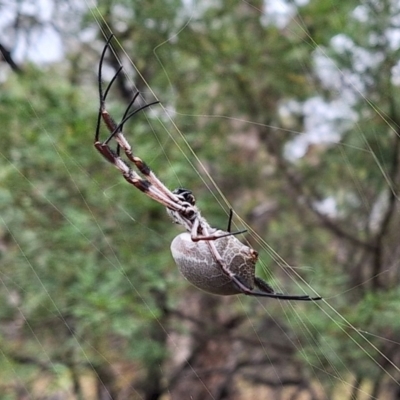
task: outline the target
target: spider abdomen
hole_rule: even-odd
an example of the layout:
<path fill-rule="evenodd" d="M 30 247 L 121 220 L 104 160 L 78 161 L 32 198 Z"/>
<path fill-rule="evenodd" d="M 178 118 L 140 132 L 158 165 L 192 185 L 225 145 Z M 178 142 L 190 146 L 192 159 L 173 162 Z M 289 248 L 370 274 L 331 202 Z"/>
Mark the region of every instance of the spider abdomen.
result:
<path fill-rule="evenodd" d="M 211 251 L 208 240 L 192 241 L 190 234 L 186 232 L 176 236 L 171 245 L 171 251 L 174 259 L 182 275 L 192 284 L 202 290 L 211 293 L 221 295 L 232 295 L 242 293 L 225 273 Z M 255 265 L 257 261 L 257 252 L 239 241 L 235 236 L 228 236 L 211 241 L 216 247 L 223 261 L 230 271 L 237 275 L 245 285 L 252 289 L 254 288 Z"/>

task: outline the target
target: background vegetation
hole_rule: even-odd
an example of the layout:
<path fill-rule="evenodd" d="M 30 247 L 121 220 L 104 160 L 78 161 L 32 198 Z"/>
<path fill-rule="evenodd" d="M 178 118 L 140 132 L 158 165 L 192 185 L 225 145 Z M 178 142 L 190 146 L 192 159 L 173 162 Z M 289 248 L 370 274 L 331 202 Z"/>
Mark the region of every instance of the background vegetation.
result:
<path fill-rule="evenodd" d="M 399 227 L 400 142 L 399 87 L 400 8 L 396 0 L 282 2 L 287 14 L 276 15 L 273 2 L 227 0 L 210 2 L 99 0 L 97 5 L 51 0 L 43 6 L 51 11 L 47 19 L 39 2 L 20 1 L 0 2 L 0 15 L 11 15 L 1 32 L 0 95 L 1 146 L 0 155 L 0 399 L 352 399 L 398 399 L 400 374 Z M 126 68 L 110 96 L 109 109 L 118 117 L 131 98 L 133 82 L 149 102 L 160 98 L 162 106 L 140 115 L 125 128 L 130 142 L 170 188 L 185 186 L 193 190 L 203 213 L 213 226 L 225 227 L 229 203 L 251 228 L 245 238 L 261 253 L 258 273 L 281 292 L 320 294 L 327 300 L 323 303 L 290 303 L 242 297 L 221 298 L 202 293 L 180 278 L 169 251 L 169 244 L 179 230 L 168 221 L 165 210 L 126 184 L 115 169 L 105 163 L 92 146 L 98 104 L 97 65 L 104 41 L 111 31 L 118 40 L 114 50 Z M 51 29 L 60 36 L 63 60 L 46 63 L 17 59 L 14 48 L 25 38 L 30 53 Z M 111 54 L 107 57 L 106 81 L 119 65 Z"/>

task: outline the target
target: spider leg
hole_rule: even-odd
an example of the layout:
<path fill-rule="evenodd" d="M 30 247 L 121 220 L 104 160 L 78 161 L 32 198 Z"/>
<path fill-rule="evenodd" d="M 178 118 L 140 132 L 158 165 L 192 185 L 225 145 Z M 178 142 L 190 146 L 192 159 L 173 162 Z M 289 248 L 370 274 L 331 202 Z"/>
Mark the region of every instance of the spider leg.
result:
<path fill-rule="evenodd" d="M 275 293 L 274 289 L 266 282 L 260 278 L 258 277 L 254 277 L 254 280 L 255 286 L 263 292 L 268 293 Z"/>
<path fill-rule="evenodd" d="M 119 157 L 117 153 L 106 144 L 96 142 L 95 145 L 96 149 L 111 163 L 120 171 L 127 182 L 133 185 L 154 200 L 173 210 L 180 212 L 184 212 L 186 208 L 178 203 L 175 203 L 161 192 L 149 181 L 140 177 L 140 175 L 130 168 L 128 164 Z"/>
<path fill-rule="evenodd" d="M 269 293 L 278 297 L 275 298 L 278 298 L 290 300 L 298 300 L 313 301 L 319 300 L 323 299 L 320 297 L 316 297 L 312 298 L 306 295 L 287 295 L 280 293 L 276 293 L 270 285 L 259 277 L 255 277 L 254 280 L 255 285 L 261 292 L 265 294 Z M 271 297 L 273 296 L 269 296 L 267 297 Z"/>
<path fill-rule="evenodd" d="M 103 96 L 101 81 L 101 67 L 99 70 L 100 75 L 99 84 L 100 107 L 99 112 L 96 130 L 95 143 L 99 142 L 100 123 L 102 119 L 111 133 L 107 139 L 101 143 L 104 144 L 108 144 L 115 135 L 119 135 L 123 136 L 122 130 L 125 123 L 129 119 L 137 113 L 150 106 L 160 102 L 157 101 L 147 104 L 132 112 L 128 115 L 131 108 L 138 96 L 139 96 L 140 92 L 136 92 L 133 98 L 126 109 L 121 121 L 118 125 L 108 112 L 105 107 L 105 101 L 109 91 L 112 85 L 122 70 L 123 66 L 120 66 L 108 85 Z M 117 147 L 116 152 L 119 157 L 120 154 L 120 149 L 121 145 L 117 140 Z M 134 162 L 133 158 L 125 151 L 129 159 Z M 105 57 L 101 58 L 101 64 L 104 58 Z M 139 169 L 140 165 L 136 164 Z M 120 139 L 124 141 L 124 137 Z M 107 48 L 107 44 L 105 48 Z"/>
<path fill-rule="evenodd" d="M 98 71 L 98 85 L 100 105 L 99 110 L 96 128 L 95 135 L 95 142 L 99 141 L 100 130 L 101 120 L 102 118 L 107 125 L 108 120 L 104 120 L 103 112 L 105 109 L 105 101 L 108 93 L 113 83 L 121 71 L 122 69 L 122 65 L 118 70 L 108 85 L 106 89 L 105 93 L 103 93 L 102 80 L 102 68 L 104 61 L 105 55 L 107 50 L 110 46 L 111 41 L 115 35 L 111 34 L 108 38 L 101 54 Z M 110 122 L 116 125 L 114 121 L 110 118 Z"/>
<path fill-rule="evenodd" d="M 117 125 L 106 109 L 105 102 L 108 94 L 112 86 L 122 70 L 124 66 L 120 65 L 118 69 L 107 86 L 103 94 L 102 79 L 102 70 L 105 56 L 107 49 L 111 47 L 110 43 L 114 36 L 112 33 L 107 40 L 102 52 L 99 63 L 98 76 L 98 85 L 100 105 L 95 138 L 95 142 L 99 141 L 100 123 L 102 118 L 111 134 L 103 143 L 107 144 L 117 132 L 122 132 L 124 123 L 135 114 L 145 108 L 158 102 L 151 103 L 144 106 L 128 115 L 130 110 L 140 93 L 139 91 L 135 93 L 133 98 L 126 109 L 121 122 Z"/>
<path fill-rule="evenodd" d="M 172 193 L 156 176 L 151 170 L 147 164 L 138 157 L 134 156 L 130 145 L 124 136 L 122 130 L 126 121 L 144 109 L 159 102 L 159 101 L 146 104 L 138 109 L 129 113 L 132 106 L 139 95 L 139 92 L 135 94 L 132 100 L 125 111 L 121 122 L 117 124 L 105 108 L 105 101 L 111 87 L 122 70 L 122 65 L 117 71 L 111 80 L 104 92 L 102 86 L 102 69 L 106 52 L 110 45 L 113 35 L 110 35 L 106 42 L 105 46 L 101 55 L 99 64 L 98 77 L 100 104 L 95 136 L 95 147 L 108 161 L 114 164 L 123 174 L 127 180 L 149 195 L 166 206 L 175 211 L 184 211 L 185 207 L 181 207 L 179 198 Z M 129 160 L 133 162 L 139 171 L 147 178 L 141 181 L 148 183 L 142 185 L 136 183 L 141 179 L 139 175 L 126 172 L 127 165 L 119 158 L 120 148 L 122 148 Z M 101 119 L 102 119 L 110 133 L 109 137 L 103 142 L 99 140 Z M 113 151 L 108 145 L 109 141 L 114 137 L 117 143 L 117 150 Z M 155 188 L 150 188 L 149 184 L 153 185 Z"/>
<path fill-rule="evenodd" d="M 253 296 L 266 297 L 279 299 L 284 300 L 311 301 L 321 300 L 321 297 L 317 297 L 313 298 L 307 295 L 287 295 L 279 293 L 275 293 L 271 286 L 257 277 L 256 277 L 254 281 L 255 285 L 259 290 L 255 290 L 247 286 L 242 280 L 239 276 L 234 273 L 227 267 L 225 262 L 222 258 L 217 249 L 213 241 L 209 241 L 208 243 L 213 254 L 216 260 L 225 274 L 229 277 L 240 292 L 246 295 Z"/>
<path fill-rule="evenodd" d="M 231 225 L 233 217 L 233 210 L 231 207 L 229 210 L 229 216 L 228 221 L 227 232 L 232 234 L 232 235 L 236 235 L 244 233 L 248 232 L 247 231 L 247 229 L 242 230 L 234 232 L 234 233 L 231 232 Z M 227 234 L 226 236 L 228 236 Z"/>
<path fill-rule="evenodd" d="M 212 233 L 209 234 L 208 232 L 203 234 L 198 234 L 198 229 L 201 224 L 200 218 L 196 218 L 193 222 L 193 224 L 191 230 L 191 238 L 194 242 L 203 240 L 206 241 L 211 241 L 230 236 L 238 235 L 247 232 L 247 230 L 242 230 L 234 232 Z"/>
<path fill-rule="evenodd" d="M 119 136 L 123 136 L 123 125 L 133 116 L 139 112 L 153 105 L 158 104 L 159 104 L 159 101 L 155 101 L 144 105 L 136 110 L 132 112 L 128 115 L 127 116 L 125 115 L 132 105 L 134 101 L 140 93 L 141 92 L 137 92 L 134 97 L 134 98 L 129 104 L 126 111 L 125 112 L 121 122 L 117 125 L 115 125 L 115 127 L 111 132 L 110 128 L 111 133 L 108 138 L 104 141 L 104 143 L 108 143 L 115 135 L 117 137 L 116 140 L 118 140 L 118 135 Z M 132 150 L 130 153 L 130 157 L 127 158 L 133 157 L 132 156 Z M 133 158 L 131 161 L 135 162 L 134 161 Z M 129 156 L 128 153 L 127 156 Z"/>
<path fill-rule="evenodd" d="M 124 151 L 129 160 L 134 163 L 137 168 L 145 177 L 151 184 L 155 186 L 158 190 L 175 203 L 180 203 L 179 198 L 170 191 L 159 179 L 150 168 L 142 159 L 138 157 L 133 154 L 132 149 L 130 145 L 124 136 L 122 132 L 116 132 L 115 139 L 118 144 Z M 145 106 L 152 105 L 150 104 Z"/>
<path fill-rule="evenodd" d="M 112 130 L 116 129 L 117 125 L 113 118 L 111 116 L 108 112 L 105 107 L 105 101 L 110 89 L 111 89 L 112 85 L 122 70 L 123 66 L 120 66 L 107 86 L 107 87 L 104 93 L 104 97 L 100 97 L 100 102 L 99 114 L 101 118 L 102 118 L 108 129 L 108 130 L 112 131 Z M 101 80 L 99 83 L 99 92 L 100 96 L 101 96 Z"/>
<path fill-rule="evenodd" d="M 259 290 L 254 290 L 249 288 L 243 283 L 238 275 L 234 275 L 232 281 L 243 294 L 251 296 L 266 297 L 279 299 L 284 300 L 307 301 L 314 301 L 321 300 L 321 297 L 315 297 L 313 298 L 307 295 L 288 295 L 280 293 L 276 293 L 268 283 L 264 282 L 261 278 L 255 277 L 254 281 L 255 285 Z"/>
<path fill-rule="evenodd" d="M 229 215 L 227 228 L 227 232 L 231 232 L 231 225 L 233 217 L 233 210 L 231 207 L 229 210 Z"/>
<path fill-rule="evenodd" d="M 206 241 L 211 241 L 220 239 L 225 237 L 239 235 L 244 233 L 248 231 L 246 230 L 241 230 L 239 231 L 231 232 L 227 232 L 220 234 L 200 235 L 197 233 L 191 236 L 192 241 L 194 241 L 194 242 L 203 240 Z"/>

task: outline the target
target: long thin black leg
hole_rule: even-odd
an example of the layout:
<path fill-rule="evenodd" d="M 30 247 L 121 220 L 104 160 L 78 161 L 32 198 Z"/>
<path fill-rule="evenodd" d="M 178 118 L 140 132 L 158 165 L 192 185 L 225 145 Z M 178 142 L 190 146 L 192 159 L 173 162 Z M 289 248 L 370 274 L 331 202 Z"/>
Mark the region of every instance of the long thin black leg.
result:
<path fill-rule="evenodd" d="M 255 277 L 254 280 L 255 286 L 263 292 L 270 293 L 275 293 L 274 289 L 266 282 L 260 278 L 259 277 Z"/>
<path fill-rule="evenodd" d="M 104 94 L 100 101 L 100 106 L 104 108 L 104 104 L 110 89 L 120 73 L 122 71 L 123 67 L 124 66 L 120 66 L 107 86 L 106 91 L 105 89 Z"/>
<path fill-rule="evenodd" d="M 107 139 L 103 141 L 103 145 L 107 145 L 114 136 L 123 129 L 123 125 L 132 117 L 137 113 L 148 107 L 159 103 L 159 100 L 145 105 L 130 113 L 129 112 L 140 93 L 141 92 L 136 93 L 126 109 L 121 121 L 118 125 L 109 114 L 105 111 L 105 101 L 110 90 L 113 84 L 122 70 L 123 66 L 120 66 L 107 86 L 105 91 L 103 93 L 102 80 L 102 69 L 106 52 L 111 45 L 110 44 L 114 36 L 112 33 L 108 38 L 102 52 L 99 63 L 98 74 L 98 84 L 100 104 L 96 127 L 95 142 L 99 141 L 101 121 L 103 119 L 111 133 Z M 120 155 L 120 146 L 118 143 L 116 151 L 116 154 Z"/>
<path fill-rule="evenodd" d="M 108 48 L 112 39 L 114 36 L 112 33 L 108 38 L 102 52 L 99 63 L 98 74 L 98 83 L 99 95 L 100 105 L 98 117 L 96 127 L 95 138 L 95 142 L 99 142 L 100 129 L 102 113 L 102 106 L 103 108 L 105 98 L 103 94 L 102 81 L 102 67 L 104 60 L 105 55 Z M 108 91 L 108 87 L 106 91 L 107 93 Z"/>
<path fill-rule="evenodd" d="M 131 107 L 134 103 L 138 96 L 139 96 L 140 92 L 138 91 L 134 96 L 133 98 L 126 109 L 122 118 L 122 122 L 125 119 Z M 120 123 L 113 131 L 109 137 L 104 142 L 104 144 L 107 144 L 117 132 L 121 132 L 123 129 L 123 123 Z M 120 146 L 121 145 L 117 144 L 116 152 L 119 157 L 120 155 Z M 111 83 L 113 83 L 114 79 L 122 68 L 122 65 L 110 83 L 108 87 L 110 87 Z M 107 94 L 107 89 L 106 92 L 105 97 Z"/>
<path fill-rule="evenodd" d="M 234 232 L 231 232 L 231 226 L 233 218 L 233 210 L 231 207 L 229 210 L 229 214 L 227 230 L 227 234 L 219 236 L 218 235 L 218 239 L 223 237 L 237 235 L 242 234 L 247 232 L 247 230 L 246 229 Z"/>
<path fill-rule="evenodd" d="M 122 122 L 127 116 L 129 111 L 136 100 L 140 93 L 138 90 L 133 97 L 131 101 L 125 111 L 122 118 Z M 121 125 L 120 123 L 121 127 L 121 131 L 123 128 L 122 123 Z"/>
<path fill-rule="evenodd" d="M 119 132 L 121 132 L 123 125 L 132 117 L 139 112 L 151 106 L 159 103 L 159 101 L 155 101 L 151 103 L 149 103 L 144 105 L 138 109 L 132 112 L 123 119 L 115 128 L 111 133 L 110 136 L 103 142 L 106 144 Z"/>
<path fill-rule="evenodd" d="M 261 290 L 261 292 L 270 293 L 278 296 L 280 296 L 276 298 L 282 298 L 283 295 L 286 299 L 300 299 L 312 301 L 320 300 L 323 298 L 321 297 L 316 297 L 312 298 L 308 296 L 293 296 L 287 295 L 280 293 L 276 293 L 272 287 L 266 282 L 260 278 L 259 277 L 255 277 L 254 279 L 255 285 L 257 288 Z"/>
<path fill-rule="evenodd" d="M 99 140 L 100 131 L 101 121 L 101 111 L 99 111 L 96 125 L 95 138 L 95 142 L 98 142 Z"/>
<path fill-rule="evenodd" d="M 137 98 L 139 96 L 140 92 L 136 92 L 134 96 L 130 103 L 128 105 L 126 109 L 122 118 L 122 122 L 117 125 L 115 123 L 115 127 L 111 133 L 111 135 L 102 143 L 107 144 L 117 132 L 121 132 L 123 128 L 124 123 L 127 121 L 127 115 L 132 106 Z M 121 70 L 122 70 L 122 66 L 121 66 L 110 82 L 105 92 L 105 93 L 103 101 L 103 104 L 105 100 L 108 93 L 108 91 L 111 86 Z"/>
<path fill-rule="evenodd" d="M 161 102 L 159 101 L 155 101 L 144 105 L 138 109 L 132 112 L 123 119 L 119 125 L 119 127 L 121 127 L 132 117 L 139 112 L 153 105 L 159 104 Z"/>
<path fill-rule="evenodd" d="M 99 139 L 99 133 L 100 129 L 101 119 L 102 118 L 110 132 L 117 128 L 117 124 L 108 112 L 106 111 L 105 106 L 105 101 L 111 87 L 114 82 L 122 70 L 122 66 L 119 67 L 119 68 L 107 86 L 107 87 L 104 93 L 103 98 L 100 99 L 100 104 L 98 120 L 98 126 L 96 130 L 96 136 L 95 140 L 98 141 Z"/>
<path fill-rule="evenodd" d="M 227 232 L 231 232 L 231 225 L 233 217 L 233 210 L 231 207 L 229 210 L 229 217 L 228 221 Z"/>
<path fill-rule="evenodd" d="M 231 278 L 233 282 L 242 293 L 249 296 L 266 297 L 273 298 L 283 300 L 306 301 L 314 301 L 321 300 L 321 297 L 316 297 L 312 298 L 307 295 L 288 295 L 279 293 L 275 293 L 271 287 L 265 282 L 259 278 L 255 278 L 255 283 L 258 288 L 263 291 L 253 290 L 248 288 L 246 284 L 242 281 L 238 275 L 235 275 Z M 260 288 L 260 281 L 263 282 Z M 272 289 L 272 293 L 268 292 Z M 269 290 L 264 292 L 264 289 Z"/>
<path fill-rule="evenodd" d="M 246 230 L 239 230 L 241 231 L 229 232 L 224 233 L 226 234 L 216 235 L 202 236 L 198 236 L 191 240 L 198 241 L 203 240 L 207 241 L 212 240 L 217 240 L 226 237 L 230 236 L 234 236 L 242 234 L 248 231 Z"/>
<path fill-rule="evenodd" d="M 114 34 L 111 34 L 108 38 L 101 54 L 100 60 L 99 61 L 98 76 L 99 90 L 99 94 L 100 102 L 104 99 L 102 87 L 102 67 L 104 60 L 105 55 L 107 50 L 110 45 L 112 38 L 113 40 Z"/>

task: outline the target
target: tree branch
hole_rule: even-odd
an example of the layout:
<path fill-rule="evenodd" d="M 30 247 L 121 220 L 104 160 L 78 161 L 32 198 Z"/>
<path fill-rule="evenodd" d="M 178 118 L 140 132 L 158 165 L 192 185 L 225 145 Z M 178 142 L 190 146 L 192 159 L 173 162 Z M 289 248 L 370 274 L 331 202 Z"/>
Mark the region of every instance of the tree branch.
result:
<path fill-rule="evenodd" d="M 319 220 L 320 224 L 329 230 L 334 234 L 341 239 L 345 239 L 357 246 L 361 247 L 370 252 L 376 250 L 376 245 L 372 242 L 366 242 L 354 236 L 345 230 L 330 218 L 319 211 L 315 208 L 314 203 L 322 196 L 318 196 L 313 190 L 309 188 L 312 195 L 305 193 L 304 186 L 301 179 L 292 173 L 287 163 L 272 142 L 268 134 L 263 135 L 260 135 L 261 139 L 266 145 L 268 152 L 276 159 L 279 170 L 284 174 L 291 188 L 293 188 L 296 193 L 296 197 L 304 199 L 304 204 L 311 213 Z"/>
<path fill-rule="evenodd" d="M 2 55 L 3 60 L 8 64 L 9 64 L 13 71 L 17 73 L 22 73 L 22 70 L 14 61 L 10 51 L 0 43 L 0 52 Z"/>
<path fill-rule="evenodd" d="M 396 208 L 396 201 L 398 198 L 397 189 L 399 177 L 400 151 L 400 122 L 398 118 L 394 95 L 390 95 L 389 100 L 390 118 L 394 126 L 393 150 L 392 155 L 390 168 L 388 176 L 389 182 L 389 194 L 388 205 L 379 230 L 375 238 L 375 246 L 372 273 L 372 285 L 375 290 L 381 288 L 380 275 L 384 261 L 383 256 L 384 238 L 389 229 L 390 223 L 391 220 Z M 392 88 L 390 84 L 390 93 Z"/>

